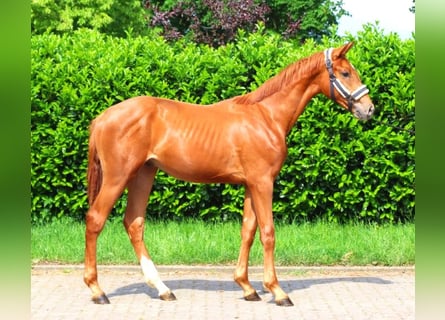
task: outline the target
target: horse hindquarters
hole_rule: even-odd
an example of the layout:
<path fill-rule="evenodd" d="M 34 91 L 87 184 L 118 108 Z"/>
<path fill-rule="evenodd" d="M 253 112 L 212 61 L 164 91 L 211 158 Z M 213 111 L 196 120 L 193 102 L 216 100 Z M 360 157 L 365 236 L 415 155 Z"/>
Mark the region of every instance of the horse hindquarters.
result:
<path fill-rule="evenodd" d="M 105 304 L 110 302 L 100 287 L 97 278 L 97 239 L 103 228 L 110 212 L 115 203 L 122 193 L 130 175 L 129 171 L 126 172 L 120 168 L 121 162 L 105 161 L 109 159 L 113 159 L 115 150 L 109 149 L 102 140 L 97 141 L 98 133 L 96 122 L 92 122 L 89 146 L 88 179 L 88 194 L 90 207 L 86 215 L 85 248 L 85 261 L 84 280 L 87 285 L 92 291 L 92 300 L 96 303 Z M 104 163 L 109 166 L 104 168 Z M 102 158 L 98 156 L 100 151 Z"/>
<path fill-rule="evenodd" d="M 115 181 L 118 183 L 110 183 L 105 175 L 104 177 L 101 186 L 86 215 L 85 250 L 85 263 L 84 280 L 87 285 L 92 291 L 92 300 L 96 303 L 105 304 L 110 302 L 100 287 L 97 280 L 97 263 L 96 259 L 97 249 L 97 239 L 105 224 L 107 218 L 114 204 L 120 195 L 121 195 L 125 185 L 122 181 Z M 99 174 L 100 170 L 96 172 Z"/>

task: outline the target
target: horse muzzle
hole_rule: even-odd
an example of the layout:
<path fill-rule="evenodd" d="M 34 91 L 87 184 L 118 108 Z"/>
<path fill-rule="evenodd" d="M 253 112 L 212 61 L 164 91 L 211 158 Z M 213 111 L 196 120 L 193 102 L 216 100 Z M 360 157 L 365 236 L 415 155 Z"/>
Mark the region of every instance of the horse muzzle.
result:
<path fill-rule="evenodd" d="M 374 114 L 375 108 L 373 104 L 372 103 L 368 103 L 364 104 L 359 102 L 353 104 L 352 112 L 355 117 L 360 120 L 365 121 L 369 120 L 372 116 Z"/>

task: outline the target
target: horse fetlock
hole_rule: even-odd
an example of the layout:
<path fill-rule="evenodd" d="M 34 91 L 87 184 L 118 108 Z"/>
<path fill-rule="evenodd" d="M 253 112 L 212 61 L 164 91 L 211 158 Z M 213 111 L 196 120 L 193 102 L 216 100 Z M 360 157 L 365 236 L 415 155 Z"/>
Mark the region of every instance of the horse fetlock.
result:
<path fill-rule="evenodd" d="M 279 286 L 277 286 L 277 282 L 275 281 L 264 281 L 262 287 L 263 285 L 263 290 L 266 292 L 270 292 L 275 294 L 276 291 L 280 291 L 278 292 L 281 293 L 283 292 Z"/>
<path fill-rule="evenodd" d="M 239 273 L 235 271 L 234 276 L 233 278 L 236 283 L 241 286 L 242 286 L 242 282 L 243 284 L 246 280 L 246 275 L 245 277 L 244 273 Z"/>
<path fill-rule="evenodd" d="M 251 285 L 247 277 L 243 275 L 244 276 L 236 276 L 234 277 L 234 281 L 238 284 L 243 291 L 244 293 L 244 297 L 254 294 L 256 294 L 256 292 L 254 288 Z"/>

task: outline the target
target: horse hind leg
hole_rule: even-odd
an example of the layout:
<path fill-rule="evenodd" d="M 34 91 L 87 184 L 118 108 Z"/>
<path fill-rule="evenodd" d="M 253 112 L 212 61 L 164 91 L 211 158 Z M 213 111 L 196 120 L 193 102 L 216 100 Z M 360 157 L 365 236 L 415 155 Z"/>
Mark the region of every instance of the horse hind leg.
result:
<path fill-rule="evenodd" d="M 89 209 L 86 215 L 85 248 L 85 260 L 84 281 L 89 288 L 91 289 L 93 302 L 97 304 L 106 304 L 110 303 L 107 297 L 98 284 L 97 273 L 97 262 L 96 258 L 97 250 L 97 240 L 105 224 L 107 218 L 115 202 L 122 193 L 125 186 L 125 181 L 109 181 L 105 176 L 101 189 L 94 202 Z"/>
<path fill-rule="evenodd" d="M 148 285 L 157 289 L 161 300 L 176 300 L 175 296 L 167 286 L 163 283 L 149 254 L 144 242 L 144 234 L 145 212 L 147 201 L 149 197 L 157 170 L 157 168 L 149 165 L 145 165 L 140 168 L 135 177 L 130 180 L 128 184 L 128 201 L 124 219 L 124 225 L 137 257 L 139 261 L 146 281 Z"/>

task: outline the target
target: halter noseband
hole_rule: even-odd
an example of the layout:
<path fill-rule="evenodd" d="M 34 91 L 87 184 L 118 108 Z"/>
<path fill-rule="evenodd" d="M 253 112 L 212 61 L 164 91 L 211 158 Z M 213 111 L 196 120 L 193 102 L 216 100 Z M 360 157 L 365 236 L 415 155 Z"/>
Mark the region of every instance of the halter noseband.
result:
<path fill-rule="evenodd" d="M 354 101 L 358 101 L 361 97 L 368 93 L 369 91 L 365 85 L 359 86 L 356 90 L 351 93 L 336 77 L 333 71 L 332 63 L 332 59 L 331 57 L 333 48 L 329 48 L 324 51 L 325 59 L 325 63 L 329 74 L 330 82 L 330 94 L 332 101 L 336 101 L 334 93 L 334 87 L 339 92 L 342 97 L 346 99 L 348 103 L 348 107 L 349 111 L 352 111 L 352 105 Z"/>

